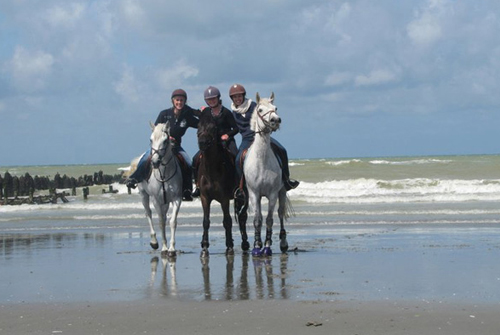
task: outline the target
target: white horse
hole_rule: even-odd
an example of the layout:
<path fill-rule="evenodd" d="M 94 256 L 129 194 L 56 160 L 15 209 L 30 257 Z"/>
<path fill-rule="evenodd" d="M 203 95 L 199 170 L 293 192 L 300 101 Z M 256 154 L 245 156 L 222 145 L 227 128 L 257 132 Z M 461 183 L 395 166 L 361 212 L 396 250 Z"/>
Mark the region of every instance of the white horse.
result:
<path fill-rule="evenodd" d="M 152 130 L 151 141 L 151 161 L 153 166 L 153 170 L 150 176 L 138 184 L 139 193 L 141 194 L 146 216 L 150 227 L 150 233 L 151 239 L 150 244 L 153 249 L 158 249 L 159 245 L 157 240 L 152 218 L 152 212 L 150 206 L 150 197 L 152 197 L 153 204 L 159 218 L 159 222 L 162 233 L 162 239 L 163 245 L 161 251 L 162 255 L 166 255 L 172 257 L 176 255 L 175 244 L 175 235 L 177 224 L 177 217 L 182 201 L 182 176 L 179 164 L 172 150 L 173 145 L 170 141 L 170 127 L 168 122 L 165 124 L 159 124 L 155 126 L 151 123 Z M 170 244 L 167 248 L 166 228 L 167 214 L 170 204 L 172 204 L 172 211 L 170 221 L 170 227 L 171 233 L 170 240 Z"/>
<path fill-rule="evenodd" d="M 273 105 L 274 97 L 274 93 L 271 94 L 270 98 L 261 98 L 257 92 L 256 101 L 257 104 L 253 113 L 251 121 L 251 128 L 255 133 L 255 138 L 247 153 L 243 168 L 248 194 L 249 201 L 251 206 L 254 210 L 254 226 L 255 230 L 253 254 L 251 255 L 258 256 L 264 255 L 269 257 L 272 253 L 271 249 L 272 239 L 273 216 L 277 200 L 278 202 L 278 214 L 281 226 L 280 233 L 280 250 L 285 253 L 288 249 L 288 243 L 286 239 L 286 232 L 284 228 L 284 221 L 288 216 L 289 205 L 285 187 L 282 178 L 282 170 L 277 158 L 271 148 L 271 133 L 279 129 L 281 123 L 281 119 L 277 113 L 277 108 Z M 266 221 L 266 236 L 264 249 L 262 249 L 261 231 L 263 218 L 261 211 L 261 203 L 262 197 L 268 198 L 268 211 Z"/>

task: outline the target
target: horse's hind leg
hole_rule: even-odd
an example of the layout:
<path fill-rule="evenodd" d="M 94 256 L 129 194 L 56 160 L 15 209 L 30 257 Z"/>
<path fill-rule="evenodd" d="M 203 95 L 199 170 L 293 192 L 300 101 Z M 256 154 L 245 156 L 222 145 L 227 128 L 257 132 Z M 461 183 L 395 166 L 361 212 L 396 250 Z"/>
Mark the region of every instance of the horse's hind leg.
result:
<path fill-rule="evenodd" d="M 146 218 L 147 218 L 150 229 L 150 246 L 155 250 L 159 249 L 159 245 L 156 237 L 156 233 L 154 229 L 154 226 L 152 218 L 152 212 L 150 208 L 149 195 L 146 194 L 141 192 L 142 198 L 142 202 L 145 212 Z"/>
<path fill-rule="evenodd" d="M 232 236 L 232 221 L 229 208 L 229 199 L 224 201 L 221 205 L 223 212 L 223 226 L 225 230 L 226 246 L 226 255 L 234 255 L 234 244 Z"/>
<path fill-rule="evenodd" d="M 284 223 L 287 209 L 287 204 L 286 191 L 283 187 L 280 191 L 279 195 L 279 199 L 278 214 L 280 222 L 280 232 L 279 236 L 280 242 L 280 249 L 283 253 L 287 252 L 288 248 L 287 235 L 286 231 L 284 227 Z"/>

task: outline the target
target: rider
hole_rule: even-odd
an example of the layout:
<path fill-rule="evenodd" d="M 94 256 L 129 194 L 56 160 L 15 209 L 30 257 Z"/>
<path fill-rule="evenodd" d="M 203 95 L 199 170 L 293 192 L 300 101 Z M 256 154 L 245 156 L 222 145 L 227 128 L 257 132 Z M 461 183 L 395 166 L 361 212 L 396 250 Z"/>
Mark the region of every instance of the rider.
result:
<path fill-rule="evenodd" d="M 230 97 L 233 102 L 231 106 L 235 120 L 242 137 L 242 141 L 240 145 L 236 159 L 236 168 L 238 180 L 241 180 L 243 176 L 243 164 L 241 160 L 241 156 L 250 146 L 253 142 L 255 134 L 253 130 L 250 127 L 250 123 L 256 104 L 256 103 L 251 100 L 246 98 L 246 90 L 241 84 L 235 84 L 230 87 L 229 94 Z M 271 137 L 271 148 L 281 162 L 282 172 L 282 176 L 285 187 L 288 190 L 294 189 L 299 185 L 299 181 L 290 178 L 290 173 L 288 163 L 288 157 L 286 149 L 276 140 Z M 242 191 L 239 187 L 236 192 L 235 197 L 241 198 L 243 195 Z"/>
<path fill-rule="evenodd" d="M 183 200 L 188 201 L 192 201 L 192 174 L 191 159 L 181 146 L 182 137 L 186 132 L 188 127 L 197 128 L 198 124 L 198 117 L 201 112 L 192 108 L 186 104 L 187 98 L 187 93 L 182 89 L 175 89 L 171 95 L 171 99 L 173 107 L 167 109 L 160 112 L 155 122 L 155 125 L 169 121 L 170 125 L 170 136 L 173 146 L 173 152 L 178 159 L 181 167 L 183 180 Z M 126 183 L 128 187 L 135 188 L 137 184 L 146 178 L 146 163 L 152 150 L 148 149 L 143 155 L 140 160 L 136 171 L 128 178 Z"/>
<path fill-rule="evenodd" d="M 202 113 L 210 113 L 214 119 L 217 129 L 218 135 L 223 145 L 231 154 L 234 160 L 238 151 L 234 137 L 239 131 L 232 113 L 231 111 L 222 105 L 221 95 L 219 89 L 210 85 L 204 92 L 204 99 L 208 107 L 204 108 Z M 197 183 L 197 170 L 199 163 L 200 152 L 198 151 L 193 158 L 193 162 L 194 177 L 196 188 L 192 195 L 197 198 L 200 194 L 200 193 Z"/>

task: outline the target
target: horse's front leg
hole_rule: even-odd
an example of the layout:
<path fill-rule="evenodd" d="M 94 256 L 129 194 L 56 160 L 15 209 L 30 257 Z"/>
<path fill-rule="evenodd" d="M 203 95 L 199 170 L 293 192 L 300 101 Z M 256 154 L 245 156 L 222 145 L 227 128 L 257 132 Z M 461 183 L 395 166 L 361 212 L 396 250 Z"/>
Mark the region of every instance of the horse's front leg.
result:
<path fill-rule="evenodd" d="M 272 244 L 273 220 L 273 216 L 277 200 L 277 198 L 278 197 L 274 196 L 269 198 L 268 207 L 268 211 L 266 219 L 266 233 L 265 246 L 262 252 L 264 256 L 271 256 L 272 254 L 271 246 Z"/>
<path fill-rule="evenodd" d="M 150 230 L 150 246 L 155 250 L 159 249 L 159 245 L 156 237 L 156 233 L 154 229 L 154 224 L 152 218 L 152 212 L 150 206 L 149 196 L 146 192 L 141 192 L 142 199 L 142 203 L 145 211 L 145 215 L 148 221 L 149 226 Z"/>
<path fill-rule="evenodd" d="M 234 199 L 235 214 L 239 227 L 242 240 L 241 245 L 242 250 L 245 251 L 249 250 L 250 246 L 248 241 L 248 237 L 246 229 L 246 225 L 248 216 L 248 200 L 247 196 L 244 201 Z"/>
<path fill-rule="evenodd" d="M 252 192 L 250 192 L 249 198 L 253 208 L 254 208 L 254 218 L 253 222 L 254 226 L 254 247 L 252 251 L 252 256 L 261 256 L 262 252 L 261 251 L 262 247 L 261 232 L 262 225 L 261 202 L 261 197 L 257 196 Z"/>
<path fill-rule="evenodd" d="M 209 256 L 209 250 L 208 252 L 209 244 L 209 239 L 210 217 L 210 207 L 211 201 L 202 196 L 201 199 L 204 214 L 203 217 L 203 234 L 201 244 L 202 251 L 201 252 L 200 257 L 205 258 Z"/>
<path fill-rule="evenodd" d="M 155 206 L 157 210 L 162 236 L 162 247 L 161 252 L 162 256 L 166 256 L 168 253 L 167 241 L 166 232 L 166 228 L 167 214 L 169 206 L 168 203 L 167 204 Z"/>
<path fill-rule="evenodd" d="M 228 198 L 226 201 L 225 199 L 221 205 L 223 213 L 223 226 L 225 230 L 226 246 L 226 255 L 234 255 L 234 245 L 232 235 L 232 221 L 229 208 L 230 208 L 230 203 Z"/>
<path fill-rule="evenodd" d="M 180 200 L 177 200 L 173 202 L 172 212 L 171 217 L 169 222 L 170 226 L 170 236 L 171 238 L 169 247 L 167 252 L 167 256 L 170 257 L 175 257 L 176 255 L 176 251 L 175 247 L 176 241 L 175 235 L 176 237 L 177 220 L 178 214 L 180 207 L 181 203 Z"/>

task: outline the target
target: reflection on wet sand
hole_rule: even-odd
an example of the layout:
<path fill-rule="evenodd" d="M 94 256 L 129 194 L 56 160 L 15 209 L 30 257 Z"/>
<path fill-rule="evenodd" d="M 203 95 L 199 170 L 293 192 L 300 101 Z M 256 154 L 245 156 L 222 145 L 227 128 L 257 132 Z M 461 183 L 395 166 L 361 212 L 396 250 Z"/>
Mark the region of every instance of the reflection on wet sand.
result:
<path fill-rule="evenodd" d="M 289 299 L 289 287 L 286 282 L 288 261 L 288 254 L 283 254 L 279 256 L 279 272 L 273 273 L 278 269 L 275 265 L 278 258 L 253 258 L 245 252 L 241 257 L 241 270 L 235 279 L 235 258 L 240 256 L 226 256 L 225 277 L 223 284 L 211 282 L 211 275 L 225 275 L 218 272 L 223 268 L 218 266 L 216 270 L 210 268 L 210 258 L 200 258 L 202 285 L 193 285 L 203 287 L 202 300 L 249 300 L 253 298 L 258 300 L 269 299 Z M 156 256 L 151 259 L 151 275 L 148 287 L 149 295 L 153 295 L 159 265 L 161 261 L 161 282 L 159 292 L 162 297 L 169 297 L 192 298 L 189 294 L 183 297 L 181 292 L 189 291 L 188 284 L 184 287 L 177 282 L 176 263 L 177 259 L 165 257 L 160 258 Z M 253 266 L 253 271 L 249 268 L 250 261 Z"/>
<path fill-rule="evenodd" d="M 0 236 L 0 255 L 4 256 L 7 259 L 14 254 L 22 256 L 28 255 L 33 253 L 40 249 L 57 249 L 73 247 L 81 242 L 83 236 L 83 247 L 92 247 L 97 246 L 102 247 L 106 244 L 106 240 L 110 238 L 109 235 L 94 233 L 66 233 L 56 233 L 34 234 L 27 233 L 23 234 L 16 234 Z"/>

